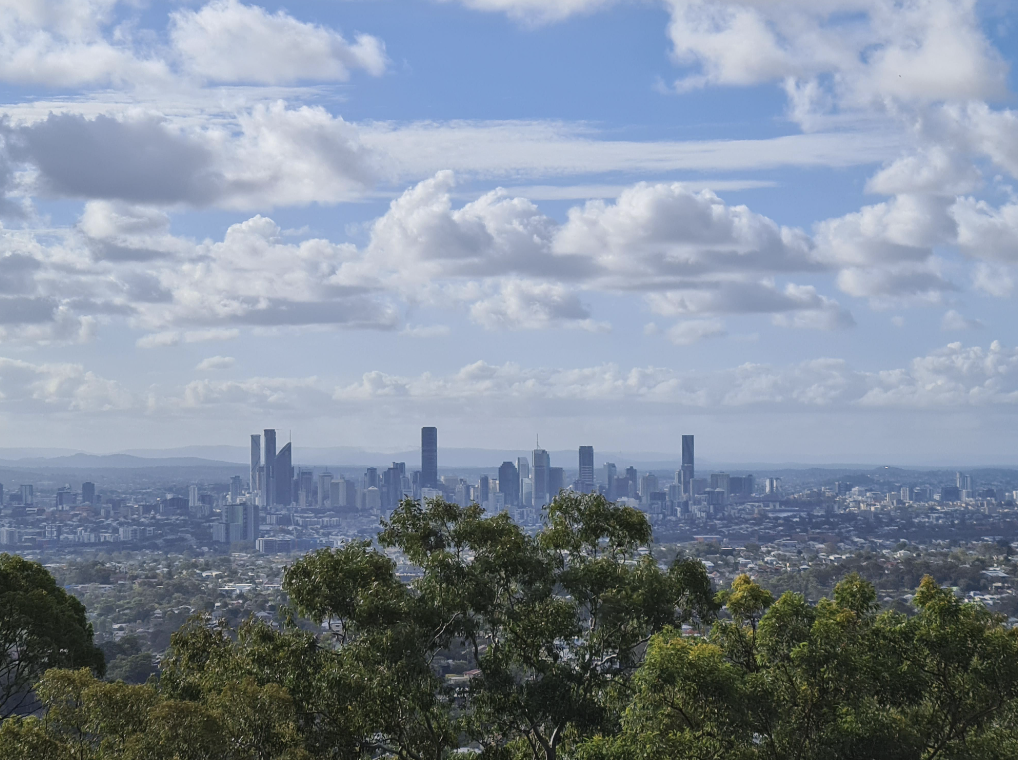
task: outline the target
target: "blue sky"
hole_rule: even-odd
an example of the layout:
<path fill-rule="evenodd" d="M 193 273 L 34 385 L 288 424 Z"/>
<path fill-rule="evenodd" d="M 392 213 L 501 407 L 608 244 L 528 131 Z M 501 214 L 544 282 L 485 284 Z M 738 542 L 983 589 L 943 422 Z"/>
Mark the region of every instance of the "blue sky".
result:
<path fill-rule="evenodd" d="M 72 447 L 92 451 L 242 442 L 246 432 L 270 426 L 292 430 L 297 445 L 401 449 L 413 443 L 422 424 L 437 424 L 447 446 L 526 447 L 538 432 L 547 447 L 677 452 L 678 434 L 692 431 L 713 460 L 1012 464 L 1018 390 L 1014 295 L 1018 258 L 1018 115 L 1014 103 L 1015 14 L 1009 3 L 960 0 L 356 0 L 332 3 L 9 1 L 0 20 L 0 183 L 0 425 L 11 445 Z"/>

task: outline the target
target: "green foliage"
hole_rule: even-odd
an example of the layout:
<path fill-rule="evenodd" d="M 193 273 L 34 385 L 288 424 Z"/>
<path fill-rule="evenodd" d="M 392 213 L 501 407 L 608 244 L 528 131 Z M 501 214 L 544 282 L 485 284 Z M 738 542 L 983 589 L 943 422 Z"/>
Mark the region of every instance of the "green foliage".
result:
<path fill-rule="evenodd" d="M 915 598 L 917 614 L 909 618 L 892 613 L 878 614 L 874 587 L 854 575 L 837 585 L 833 599 L 822 599 L 815 607 L 790 591 L 776 601 L 744 575 L 720 596 L 735 622 L 717 623 L 707 639 L 694 639 L 667 632 L 655 636 L 635 679 L 635 692 L 626 709 L 622 732 L 587 742 L 576 755 L 585 760 L 621 758 L 774 758 L 785 760 L 984 758 L 1011 757 L 1018 742 L 1018 631 L 1006 628 L 981 606 L 964 604 L 929 578 L 924 579 Z"/>
<path fill-rule="evenodd" d="M 88 667 L 101 674 L 104 667 L 103 653 L 94 645 L 92 627 L 87 621 L 84 606 L 58 586 L 52 576 L 40 564 L 7 554 L 0 554 L 0 719 L 7 717 L 31 701 L 31 689 L 45 670 L 54 667 Z"/>
<path fill-rule="evenodd" d="M 965 604 L 930 577 L 922 578 L 909 615 L 880 611 L 874 586 L 858 574 L 846 577 L 815 604 L 793 591 L 775 596 L 745 574 L 716 594 L 700 561 L 680 558 L 665 567 L 653 557 L 650 528 L 642 514 L 594 495 L 561 494 L 548 509 L 545 528 L 531 536 L 503 514 L 488 517 L 476 506 L 406 501 L 383 524 L 378 543 L 417 566 L 410 583 L 398 577 L 394 560 L 367 541 L 312 553 L 293 563 L 283 578 L 292 613 L 282 629 L 251 619 L 235 628 L 198 614 L 173 634 L 159 677 L 141 685 L 98 680 L 89 668 L 47 670 L 35 687 L 43 718 L 9 718 L 0 725 L 0 757 L 69 760 L 448 760 L 467 746 L 483 760 L 999 760 L 1018 758 L 1018 633 L 980 605 Z M 44 609 L 62 593 L 36 565 L 17 565 L 3 593 L 27 594 Z M 110 676 L 147 655 L 135 640 L 104 645 L 112 660 Z"/>

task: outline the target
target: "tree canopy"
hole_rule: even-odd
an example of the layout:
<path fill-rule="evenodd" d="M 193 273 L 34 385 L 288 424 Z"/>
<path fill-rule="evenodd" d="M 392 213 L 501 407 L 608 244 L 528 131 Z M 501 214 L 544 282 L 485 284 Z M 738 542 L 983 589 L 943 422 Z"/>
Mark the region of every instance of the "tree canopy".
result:
<path fill-rule="evenodd" d="M 91 668 L 101 675 L 104 667 L 103 653 L 94 645 L 92 626 L 87 620 L 84 606 L 61 588 L 47 570 L 39 564 L 8 554 L 0 554 L 0 719 L 16 713 L 32 700 L 32 686 L 48 668 Z"/>
<path fill-rule="evenodd" d="M 880 611 L 873 586 L 858 576 L 847 577 L 816 605 L 789 591 L 777 599 L 744 574 L 727 589 L 714 590 L 701 562 L 681 557 L 666 565 L 654 557 L 650 527 L 641 512 L 594 495 L 562 494 L 548 507 L 543 528 L 531 536 L 503 514 L 488 516 L 477 506 L 405 500 L 383 524 L 377 542 L 355 542 L 305 555 L 288 568 L 283 584 L 292 606 L 282 627 L 251 620 L 236 630 L 196 616 L 174 635 L 158 677 L 142 685 L 99 681 L 95 669 L 49 669 L 34 688 L 43 706 L 40 717 L 6 719 L 0 727 L 0 757 L 82 760 L 368 760 L 444 760 L 467 748 L 486 760 L 934 760 L 1018 758 L 1018 633 L 980 605 L 966 604 L 926 577 L 915 594 L 913 615 Z M 464 675 L 446 679 L 438 663 L 454 657 L 466 664 Z M 397 555 L 413 567 L 400 576 Z"/>

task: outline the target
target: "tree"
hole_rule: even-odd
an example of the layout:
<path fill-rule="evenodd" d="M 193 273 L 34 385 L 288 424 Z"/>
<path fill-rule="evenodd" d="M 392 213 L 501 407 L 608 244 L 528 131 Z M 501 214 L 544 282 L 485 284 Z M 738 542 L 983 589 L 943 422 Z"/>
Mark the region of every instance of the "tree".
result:
<path fill-rule="evenodd" d="M 99 675 L 104 671 L 103 653 L 93 644 L 93 630 L 86 618 L 84 605 L 60 588 L 42 565 L 3 553 L 0 557 L 0 719 L 8 717 L 30 702 L 32 687 L 44 671 L 52 667 L 90 668 Z"/>
<path fill-rule="evenodd" d="M 478 673 L 467 695 L 467 729 L 483 746 L 522 746 L 535 758 L 555 760 L 563 744 L 598 731 L 611 730 L 618 720 L 614 699 L 623 693 L 650 637 L 667 626 L 711 622 L 717 607 L 702 563 L 680 560 L 665 571 L 639 549 L 650 543 L 651 529 L 643 513 L 609 503 L 602 495 L 561 493 L 547 509 L 546 525 L 535 538 L 526 534 L 504 514 L 486 518 L 478 506 L 458 507 L 438 498 L 425 504 L 406 499 L 383 526 L 379 539 L 383 545 L 398 548 L 424 572 L 411 586 L 436 632 L 434 641 L 446 647 L 456 640 L 466 643 Z"/>
<path fill-rule="evenodd" d="M 849 576 L 835 587 L 834 597 L 809 606 L 799 594 L 786 593 L 771 605 L 769 596 L 746 576 L 736 580 L 732 590 L 719 594 L 735 621 L 715 624 L 708 640 L 692 640 L 673 631 L 656 635 L 636 676 L 634 695 L 626 710 L 621 733 L 590 740 L 578 752 L 583 760 L 613 760 L 625 757 L 670 760 L 712 758 L 794 760 L 934 760 L 938 758 L 992 759 L 1013 757 L 1018 744 L 1018 633 L 978 605 L 967 605 L 926 577 L 915 598 L 916 614 L 910 618 L 891 612 L 879 614 L 874 587 L 857 576 Z"/>

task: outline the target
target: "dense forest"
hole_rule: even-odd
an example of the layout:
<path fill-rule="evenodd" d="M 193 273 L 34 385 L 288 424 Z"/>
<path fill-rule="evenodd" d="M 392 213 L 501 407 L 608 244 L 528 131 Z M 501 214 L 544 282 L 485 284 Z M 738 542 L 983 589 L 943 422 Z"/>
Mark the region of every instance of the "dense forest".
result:
<path fill-rule="evenodd" d="M 803 760 L 1018 758 L 1018 632 L 979 605 L 965 604 L 929 576 L 921 578 L 909 611 L 880 611 L 874 586 L 860 574 L 849 575 L 815 605 L 793 591 L 779 597 L 742 575 L 728 589 L 714 589 L 700 561 L 682 557 L 663 567 L 648 550 L 652 530 L 642 513 L 593 495 L 562 494 L 548 507 L 543 529 L 530 536 L 504 515 L 487 516 L 477 507 L 406 501 L 384 522 L 377 540 L 309 554 L 287 568 L 283 585 L 290 604 L 282 627 L 252 619 L 235 628 L 196 615 L 175 633 L 158 673 L 141 686 L 104 678 L 104 653 L 94 644 L 84 608 L 38 564 L 3 554 L 0 565 L 0 758 L 52 760 L 288 760 L 384 758 L 439 760 L 464 752 L 490 760 L 746 759 Z M 420 570 L 411 580 L 399 577 L 392 556 L 398 552 Z M 465 677 L 446 677 L 438 662 L 469 662 Z"/>

